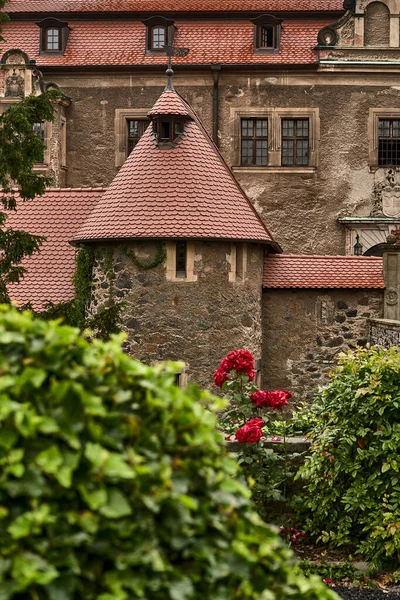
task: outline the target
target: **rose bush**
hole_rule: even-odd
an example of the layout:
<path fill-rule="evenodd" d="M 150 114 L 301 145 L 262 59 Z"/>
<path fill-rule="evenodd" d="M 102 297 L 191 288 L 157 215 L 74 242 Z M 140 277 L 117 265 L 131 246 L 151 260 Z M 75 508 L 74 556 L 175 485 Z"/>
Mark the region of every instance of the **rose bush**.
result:
<path fill-rule="evenodd" d="M 253 497 L 260 513 L 265 518 L 270 518 L 274 504 L 286 502 L 288 482 L 294 478 L 294 471 L 290 464 L 290 458 L 286 450 L 285 427 L 286 421 L 281 418 L 280 409 L 287 405 L 291 392 L 278 390 L 271 391 L 259 390 L 253 382 L 255 373 L 253 356 L 246 350 L 233 350 L 222 360 L 219 367 L 214 373 L 214 383 L 224 391 L 229 402 L 229 408 L 221 416 L 221 426 L 230 439 L 234 436 L 235 440 L 243 445 L 238 451 L 238 461 L 248 478 L 254 481 L 253 490 Z M 272 422 L 280 421 L 283 438 L 275 438 L 278 442 L 282 441 L 283 454 L 266 447 L 262 429 Z"/>

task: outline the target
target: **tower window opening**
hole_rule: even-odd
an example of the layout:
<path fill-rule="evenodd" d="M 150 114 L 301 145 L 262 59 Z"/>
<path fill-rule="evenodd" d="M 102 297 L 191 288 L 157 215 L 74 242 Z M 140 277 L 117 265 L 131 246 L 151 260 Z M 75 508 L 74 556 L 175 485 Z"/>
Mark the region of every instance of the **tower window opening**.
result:
<path fill-rule="evenodd" d="M 176 242 L 176 278 L 186 278 L 187 272 L 187 246 L 186 242 Z"/>

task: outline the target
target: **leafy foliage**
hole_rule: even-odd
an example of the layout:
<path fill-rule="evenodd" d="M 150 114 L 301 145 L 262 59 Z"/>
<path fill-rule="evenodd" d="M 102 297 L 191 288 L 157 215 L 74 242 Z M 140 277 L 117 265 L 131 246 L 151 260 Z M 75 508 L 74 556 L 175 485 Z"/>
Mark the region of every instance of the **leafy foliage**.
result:
<path fill-rule="evenodd" d="M 47 185 L 52 181 L 49 177 L 34 172 L 33 168 L 36 162 L 40 162 L 42 157 L 45 146 L 38 136 L 33 132 L 33 125 L 38 122 L 54 120 L 54 102 L 60 94 L 57 90 L 52 90 L 37 96 L 29 96 L 10 106 L 0 117 L 0 199 L 4 210 L 16 210 L 16 189 L 22 201 L 31 200 L 36 196 L 43 194 Z M 14 282 L 19 282 L 26 272 L 26 268 L 21 265 L 23 259 L 39 251 L 44 239 L 40 236 L 32 235 L 26 232 L 7 227 L 7 212 L 0 212 L 0 302 L 9 302 L 9 297 L 7 291 L 7 284 Z"/>
<path fill-rule="evenodd" d="M 192 386 L 186 392 L 172 385 L 179 365 L 170 364 L 152 369 L 127 357 L 120 348 L 120 340 L 87 342 L 76 329 L 32 318 L 31 314 L 0 307 L 0 465 L 0 599 L 111 600 L 140 599 L 159 600 L 248 599 L 271 600 L 333 600 L 337 597 L 316 578 L 309 579 L 294 574 L 294 559 L 275 531 L 263 524 L 253 510 L 248 491 L 237 478 L 237 466 L 222 446 L 222 437 L 216 430 L 216 418 L 201 405 L 204 401 L 217 410 L 216 399 Z"/>
<path fill-rule="evenodd" d="M 302 512 L 308 514 L 307 527 L 325 542 L 332 542 L 336 544 L 352 544 L 376 566 L 388 560 L 397 563 L 400 549 L 400 355 L 395 348 L 387 349 L 369 348 L 354 351 L 342 356 L 337 369 L 330 383 L 320 394 L 311 410 L 314 428 L 311 434 L 313 442 L 310 456 L 298 473 L 305 482 L 304 494 L 300 499 Z"/>

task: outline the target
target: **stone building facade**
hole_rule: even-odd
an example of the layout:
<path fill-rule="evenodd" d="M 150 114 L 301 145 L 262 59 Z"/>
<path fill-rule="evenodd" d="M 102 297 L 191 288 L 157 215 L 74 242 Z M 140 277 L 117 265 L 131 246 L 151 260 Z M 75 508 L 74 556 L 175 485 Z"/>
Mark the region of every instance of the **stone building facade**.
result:
<path fill-rule="evenodd" d="M 153 47 L 155 31 L 174 49 L 174 88 L 198 115 L 236 179 L 284 252 L 297 255 L 381 256 L 386 237 L 400 222 L 400 5 L 398 0 L 301 0 L 232 2 L 200 0 L 191 5 L 152 1 L 144 4 L 118 0 L 110 11 L 106 2 L 98 1 L 94 12 L 84 2 L 12 0 L 7 5 L 12 20 L 3 26 L 4 50 L 0 71 L 5 82 L 10 65 L 7 51 L 20 50 L 26 58 L 24 70 L 32 73 L 32 59 L 46 81 L 58 85 L 66 95 L 56 120 L 48 129 L 49 154 L 41 167 L 53 171 L 56 185 L 74 188 L 113 186 L 127 155 L 149 125 L 148 113 L 165 88 L 166 49 Z M 313 368 L 329 371 L 334 353 L 367 339 L 367 318 L 384 316 L 383 275 L 368 287 L 356 273 L 350 286 L 337 287 L 334 276 L 314 285 L 307 280 L 314 267 L 304 277 L 303 286 L 273 288 L 261 284 L 262 259 L 247 274 L 242 288 L 229 285 L 230 248 L 233 239 L 216 242 L 196 241 L 194 269 L 198 281 L 172 283 L 163 276 L 168 270 L 168 262 L 142 274 L 117 260 L 116 293 L 128 299 L 125 321 L 130 333 L 129 349 L 143 359 L 180 358 L 188 362 L 188 374 L 196 366 L 196 347 L 213 357 L 193 377 L 205 385 L 206 372 L 232 346 L 248 346 L 261 361 L 265 384 L 295 388 L 304 396 L 320 380 Z M 46 48 L 46 34 L 55 29 L 59 36 L 57 49 Z M 94 287 L 94 298 L 102 295 L 101 260 Z M 10 102 L 10 96 L 0 88 L 0 110 Z M 142 251 L 154 257 L 157 245 Z M 149 302 L 147 316 L 142 319 L 144 302 Z M 260 131 L 249 135 L 250 122 Z M 255 254 L 262 251 L 250 245 Z"/>

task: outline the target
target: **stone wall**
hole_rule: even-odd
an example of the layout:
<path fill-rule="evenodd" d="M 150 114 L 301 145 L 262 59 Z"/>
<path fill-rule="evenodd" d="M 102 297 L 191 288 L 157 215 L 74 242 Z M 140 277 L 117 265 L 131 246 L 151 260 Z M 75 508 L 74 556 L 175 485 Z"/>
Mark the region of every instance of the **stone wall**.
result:
<path fill-rule="evenodd" d="M 365 345 L 369 340 L 369 318 L 380 318 L 383 313 L 383 291 L 371 290 L 308 290 L 268 290 L 263 293 L 263 385 L 268 389 L 288 389 L 293 393 L 295 402 L 312 399 L 314 388 L 327 383 L 329 373 L 334 367 L 337 354 L 360 345 Z"/>
<path fill-rule="evenodd" d="M 306 69 L 295 72 L 265 71 L 229 72 L 222 69 L 220 79 L 219 137 L 220 149 L 230 166 L 237 167 L 238 139 L 232 136 L 233 119 L 231 110 L 252 111 L 271 109 L 319 109 L 320 130 L 317 167 L 297 171 L 291 169 L 234 169 L 235 176 L 286 252 L 332 254 L 346 254 L 346 232 L 336 219 L 346 216 L 369 216 L 374 205 L 374 186 L 382 171 L 370 170 L 369 117 L 371 107 L 391 110 L 399 105 L 400 93 L 396 74 L 318 73 Z M 107 186 L 118 171 L 115 166 L 115 110 L 131 108 L 143 110 L 143 115 L 154 104 L 165 84 L 165 74 L 108 73 L 103 76 L 94 73 L 78 74 L 62 74 L 46 70 L 46 79 L 55 81 L 74 102 L 67 110 L 68 125 L 67 138 L 67 186 Z M 200 115 L 208 131 L 212 132 L 212 82 L 211 69 L 195 72 L 178 72 L 174 79 L 175 87 Z"/>
<path fill-rule="evenodd" d="M 385 319 L 370 319 L 370 340 L 371 344 L 377 345 L 385 347 L 396 346 L 400 348 L 400 321 Z"/>
<path fill-rule="evenodd" d="M 263 248 L 257 245 L 247 245 L 247 276 L 244 282 L 229 282 L 229 256 L 232 244 L 223 242 L 195 242 L 194 274 L 198 276 L 196 282 L 167 281 L 165 263 L 148 270 L 139 270 L 121 249 L 114 251 L 115 278 L 113 285 L 115 292 L 115 301 L 124 301 L 126 305 L 123 311 L 123 328 L 128 334 L 126 349 L 129 354 L 147 363 L 163 360 L 181 360 L 185 362 L 188 378 L 206 388 L 211 386 L 213 373 L 226 353 L 236 348 L 247 348 L 258 360 L 261 356 L 262 341 L 261 320 L 261 303 Z M 90 309 L 92 313 L 107 301 L 109 294 L 109 282 L 110 258 L 104 250 L 98 248 L 94 276 L 94 286 Z M 158 248 L 154 243 L 138 242 L 129 246 L 141 260 L 152 262 Z"/>

